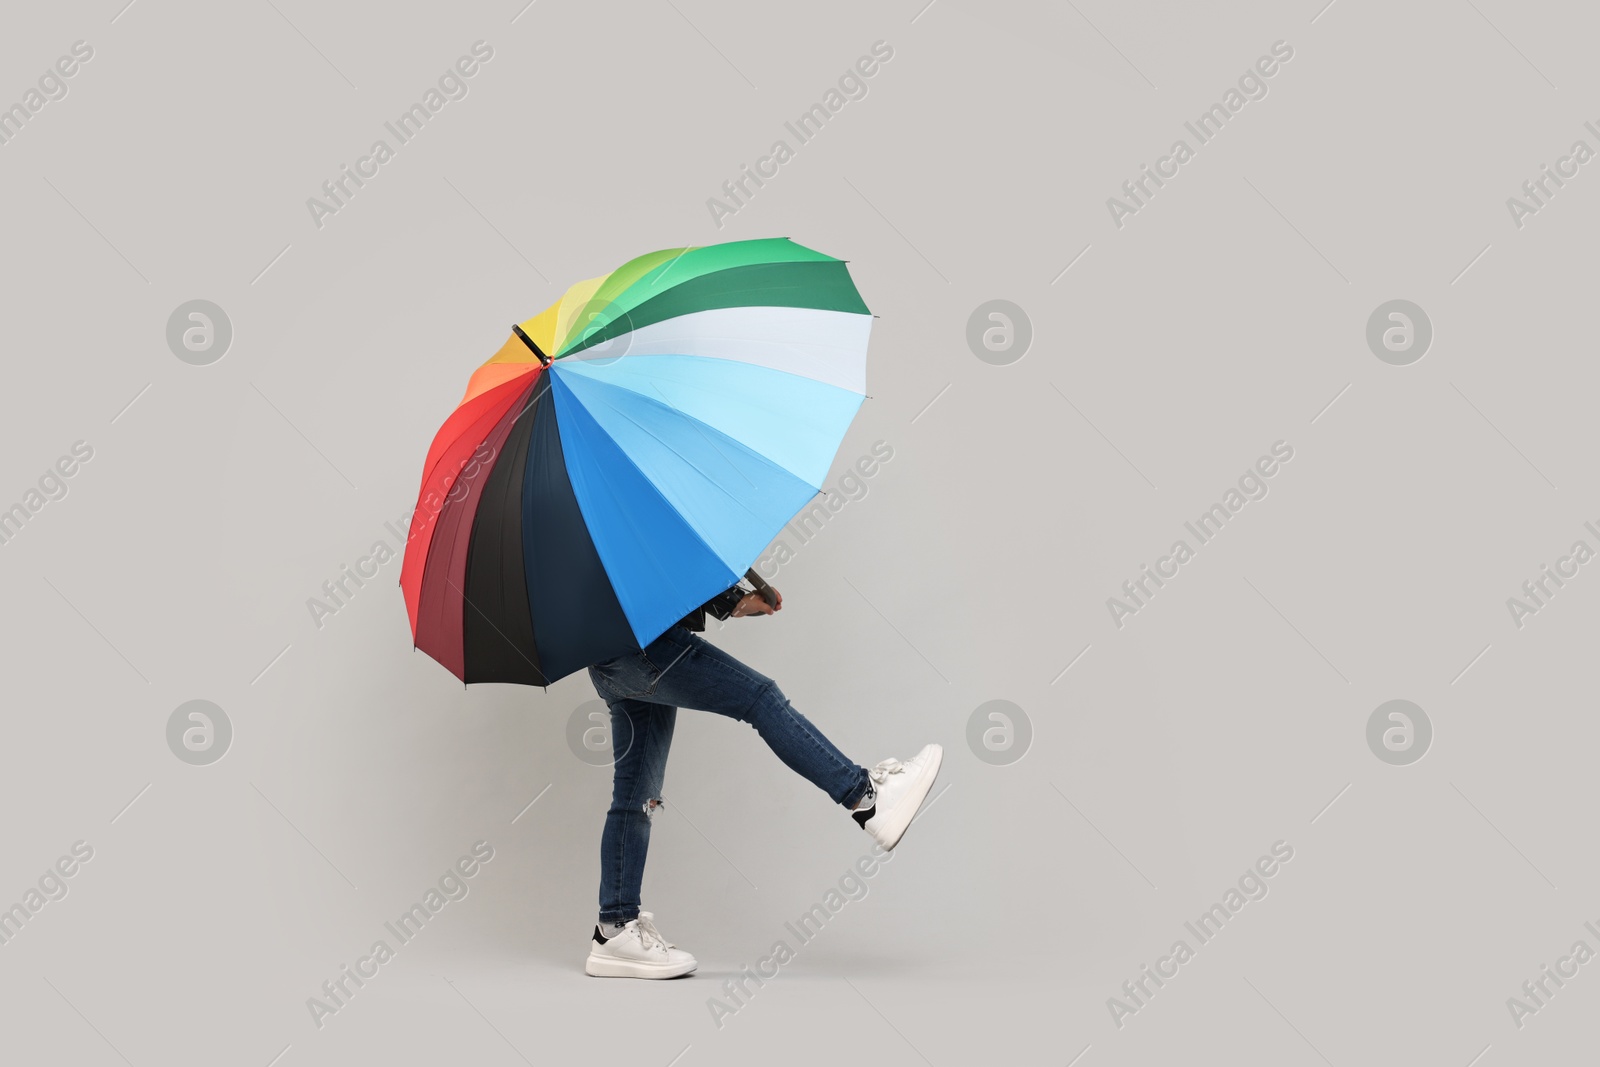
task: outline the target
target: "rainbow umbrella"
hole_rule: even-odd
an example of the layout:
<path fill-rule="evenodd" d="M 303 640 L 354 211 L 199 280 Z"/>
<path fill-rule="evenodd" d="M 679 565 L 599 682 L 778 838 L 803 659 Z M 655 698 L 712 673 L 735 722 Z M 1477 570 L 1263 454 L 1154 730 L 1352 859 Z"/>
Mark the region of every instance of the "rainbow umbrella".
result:
<path fill-rule="evenodd" d="M 780 238 L 654 252 L 571 288 L 542 314 L 516 325 L 504 346 L 472 375 L 464 398 L 438 432 L 428 453 L 400 576 L 415 644 L 464 681 L 546 685 L 585 666 L 645 647 L 693 609 L 734 584 L 797 511 L 818 492 L 865 391 L 865 358 L 872 319 L 843 262 Z"/>

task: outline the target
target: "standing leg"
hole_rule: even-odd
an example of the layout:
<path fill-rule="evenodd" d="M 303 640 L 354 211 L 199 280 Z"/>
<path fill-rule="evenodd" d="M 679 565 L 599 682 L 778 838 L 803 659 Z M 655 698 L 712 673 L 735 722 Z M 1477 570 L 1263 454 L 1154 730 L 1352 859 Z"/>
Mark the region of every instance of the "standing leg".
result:
<path fill-rule="evenodd" d="M 639 917 L 642 881 L 653 815 L 660 805 L 664 774 L 675 722 L 676 708 L 631 698 L 607 698 L 611 714 L 613 750 L 615 754 L 613 795 L 602 835 L 599 916 L 602 923 L 624 924 Z"/>

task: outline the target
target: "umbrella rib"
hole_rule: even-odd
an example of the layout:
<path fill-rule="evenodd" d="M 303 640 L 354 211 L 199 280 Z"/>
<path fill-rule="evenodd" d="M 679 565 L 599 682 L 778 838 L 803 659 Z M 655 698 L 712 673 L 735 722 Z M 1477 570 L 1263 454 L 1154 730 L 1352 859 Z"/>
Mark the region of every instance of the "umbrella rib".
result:
<path fill-rule="evenodd" d="M 741 337 L 728 334 L 715 335 L 714 340 L 733 341 L 753 345 L 761 344 L 791 347 L 825 348 L 837 350 L 840 346 L 834 342 L 790 340 L 776 341 L 769 337 Z M 706 356 L 691 352 L 634 352 L 628 348 L 626 356 L 672 355 L 683 355 L 698 358 L 724 358 L 728 357 Z M 686 334 L 682 336 L 651 338 L 659 343 L 672 342 L 700 342 L 706 337 Z M 584 361 L 583 353 L 579 352 L 572 355 L 560 357 L 578 362 Z M 640 327 L 627 332 L 633 334 L 641 333 L 650 327 Z M 612 340 L 619 341 L 628 334 L 615 335 Z M 607 354 L 601 354 L 599 358 L 607 358 Z"/>
<path fill-rule="evenodd" d="M 695 249 L 691 247 L 680 250 L 666 265 L 654 267 L 616 293 L 614 297 L 606 301 L 606 309 L 616 312 L 597 326 L 592 320 L 584 326 L 580 336 L 569 338 L 554 359 L 565 358 L 572 347 L 589 339 L 595 333 L 606 329 L 620 318 L 631 318 L 631 312 L 644 301 L 638 300 L 619 311 L 618 300 L 646 283 L 651 287 L 650 296 L 658 295 L 662 290 L 655 288 L 662 277 L 686 253 Z M 631 328 L 618 337 L 635 331 Z"/>
<path fill-rule="evenodd" d="M 584 409 L 585 413 L 596 429 L 615 445 L 619 453 L 649 489 L 680 519 L 688 532 L 710 556 L 724 566 L 728 566 L 706 540 L 699 530 L 694 527 L 672 503 L 658 485 L 644 473 L 635 460 L 598 422 L 576 397 L 567 386 L 568 393 L 571 397 L 571 402 Z M 647 544 L 651 542 L 650 532 L 640 526 L 632 509 L 623 509 L 622 516 L 638 544 Z M 610 579 L 610 569 L 604 554 L 600 554 L 601 564 Z M 729 572 L 734 580 L 730 585 L 737 584 L 740 575 L 730 567 Z M 684 611 L 692 610 L 697 605 L 691 604 Z M 640 647 L 649 642 L 639 641 Z M 629 625 L 633 624 L 630 616 Z"/>
<path fill-rule="evenodd" d="M 449 446 L 441 450 L 439 458 L 435 461 L 433 465 L 426 468 L 423 477 L 424 488 L 433 474 L 439 469 L 439 465 L 444 462 L 444 454 L 449 451 Z M 523 376 L 519 374 L 513 378 L 509 378 L 505 381 L 495 386 L 490 390 L 479 396 L 486 396 L 500 389 L 506 388 L 514 383 L 520 383 Z M 473 425 L 476 425 L 482 421 L 482 415 L 477 419 L 475 419 L 473 423 L 469 425 L 468 430 Z M 467 430 L 463 430 L 461 434 L 450 442 L 452 444 L 462 436 L 466 436 Z M 459 411 L 463 405 L 458 405 L 456 410 Z M 519 384 L 519 389 L 527 387 Z M 495 424 L 499 421 L 497 417 Z M 491 404 L 489 409 L 493 409 Z M 513 400 L 513 404 L 517 401 Z M 452 411 L 452 416 L 455 414 Z"/>
<path fill-rule="evenodd" d="M 626 412 L 619 409 L 615 409 L 619 415 L 627 420 L 641 431 L 649 436 L 664 448 L 665 450 L 670 452 L 681 460 L 691 469 L 704 476 L 704 472 L 695 464 L 691 461 L 668 442 L 663 439 L 649 428 L 645 426 Z M 707 481 L 720 491 L 744 511 L 749 516 L 757 519 L 762 518 L 757 513 L 750 509 L 740 497 L 732 493 L 708 477 Z M 677 408 L 671 406 L 670 403 L 662 403 L 667 410 L 677 414 L 692 424 L 699 422 L 691 416 Z M 779 464 L 773 463 L 770 464 L 778 469 L 782 470 L 799 480 L 804 481 L 791 471 Z M 732 463 L 713 444 L 713 449 L 716 450 L 721 457 L 732 466 Z M 653 480 L 648 478 L 640 468 L 639 473 L 643 477 L 653 485 L 655 484 Z M 635 393 L 646 401 L 650 401 L 650 398 L 641 393 Z M 630 462 L 633 462 L 633 457 L 628 455 Z M 639 469 L 638 464 L 634 462 L 635 469 Z M 750 450 L 752 454 L 759 455 L 759 453 L 754 453 L 754 450 Z M 751 484 L 754 489 L 754 483 L 749 483 Z M 623 454 L 627 455 L 625 449 Z M 760 457 L 765 460 L 767 457 Z M 750 480 L 746 477 L 747 482 Z"/>
<path fill-rule="evenodd" d="M 554 358 L 567 358 L 575 346 L 586 342 L 597 332 L 602 331 L 620 319 L 630 318 L 637 309 L 675 287 L 663 285 L 662 280 L 670 270 L 687 253 L 714 246 L 692 246 L 684 249 L 665 265 L 652 268 L 627 286 L 608 302 L 610 308 L 619 308 L 621 297 L 631 295 L 635 298 L 626 308 L 622 308 L 600 325 L 586 324 L 580 336 L 569 338 Z M 750 307 L 769 306 L 759 297 L 771 293 L 798 293 L 806 290 L 806 286 L 793 282 L 785 284 L 747 284 L 744 288 L 727 290 L 724 295 L 752 298 L 730 307 Z M 774 261 L 787 265 L 836 263 L 844 264 L 850 261 L 827 258 L 820 260 L 799 259 Z M 699 277 L 760 265 L 752 262 L 726 265 L 714 268 Z M 769 305 L 792 309 L 807 309 L 804 304 L 791 305 Z M 859 314 L 858 312 L 840 311 L 847 314 Z"/>
<path fill-rule="evenodd" d="M 446 577 L 446 582 L 461 596 L 464 603 L 470 606 L 514 649 L 532 666 L 536 674 L 542 680 L 546 678 L 540 665 L 528 657 L 518 644 L 502 631 L 486 613 L 468 598 L 464 592 Z M 510 429 L 524 414 L 534 409 L 539 399 L 549 391 L 549 385 L 547 381 L 542 391 L 532 394 L 525 400 L 523 408 L 515 415 L 507 426 L 506 438 L 509 439 Z M 463 674 L 465 674 L 465 637 L 463 633 Z M 530 606 L 530 626 L 532 620 Z"/>
<path fill-rule="evenodd" d="M 542 391 L 533 394 L 528 397 L 522 410 L 517 413 L 507 427 L 508 431 L 524 414 L 533 409 L 537 403 L 545 394 L 549 392 L 549 384 L 546 382 Z"/>
<path fill-rule="evenodd" d="M 684 417 L 701 438 L 722 458 L 725 464 L 735 471 L 753 489 L 757 488 L 753 481 L 727 457 L 720 447 L 700 429 L 700 421 L 684 413 Z M 672 403 L 661 390 L 658 384 L 652 381 L 651 385 L 653 390 L 661 397 L 662 401 L 670 407 Z"/>
<path fill-rule="evenodd" d="M 705 338 L 687 335 L 651 337 L 650 345 L 662 347 L 660 351 L 633 351 L 630 343 L 624 347 L 625 358 L 645 358 L 656 356 L 723 360 L 803 379 L 864 396 L 864 392 L 817 375 L 836 369 L 835 364 L 852 361 L 859 355 L 849 346 L 833 342 L 793 340 L 776 340 L 770 337 L 745 337 L 721 334 L 710 339 L 746 346 L 746 351 L 789 350 L 798 358 L 802 369 L 790 369 L 736 355 L 711 355 L 686 351 L 672 351 L 667 346 L 680 346 L 687 348 Z M 590 361 L 584 354 L 595 350 L 587 349 L 561 358 L 580 364 Z M 630 334 L 638 334 L 649 326 L 611 338 L 619 343 Z M 799 352 L 794 349 L 813 349 L 819 352 Z M 591 358 L 609 358 L 602 354 Z"/>
<path fill-rule="evenodd" d="M 532 666 L 540 678 L 544 679 L 544 673 L 540 666 L 527 656 L 525 652 L 501 630 L 487 614 L 480 608 L 452 581 L 447 576 L 446 581 L 455 592 L 461 596 L 463 602 L 477 611 L 496 632 Z M 463 676 L 465 673 L 465 645 L 463 636 Z"/>
<path fill-rule="evenodd" d="M 688 316 L 748 311 L 752 305 L 742 305 L 729 308 L 712 308 L 688 312 L 633 328 L 629 333 L 638 333 L 675 322 L 680 323 Z M 760 309 L 769 312 L 802 312 L 810 314 L 843 315 L 865 318 L 874 317 L 856 312 L 822 308 L 794 307 L 775 308 L 764 307 Z M 788 345 L 815 347 L 831 346 L 829 342 L 814 341 L 785 337 L 782 343 Z M 736 337 L 729 334 L 718 334 L 715 339 L 748 342 L 771 342 L 770 338 L 756 337 Z M 665 337 L 661 340 L 673 341 L 677 340 L 698 341 L 705 337 L 705 330 L 697 333 L 687 333 L 680 337 Z M 626 335 L 618 335 L 618 339 Z"/>
<path fill-rule="evenodd" d="M 669 410 L 692 422 L 700 423 L 708 428 L 763 459 L 772 466 L 786 473 L 817 491 L 822 492 L 821 487 L 812 485 L 812 483 L 788 467 L 762 454 L 735 438 L 731 434 L 727 434 L 708 423 L 704 423 L 695 417 L 668 403 L 667 406 Z M 763 368 L 777 374 L 784 374 L 799 380 L 808 382 L 828 388 L 836 389 L 851 396 L 866 398 L 864 394 L 806 377 L 806 376 L 784 371 L 778 371 L 771 368 Z M 628 392 L 647 400 L 651 399 L 648 395 L 636 389 L 614 382 L 606 381 L 591 374 L 585 374 L 586 379 L 600 385 L 608 386 Z M 654 389 L 656 384 L 652 380 L 651 384 Z M 630 417 L 630 421 L 638 423 Z M 691 357 L 695 358 L 705 358 L 703 357 Z"/>

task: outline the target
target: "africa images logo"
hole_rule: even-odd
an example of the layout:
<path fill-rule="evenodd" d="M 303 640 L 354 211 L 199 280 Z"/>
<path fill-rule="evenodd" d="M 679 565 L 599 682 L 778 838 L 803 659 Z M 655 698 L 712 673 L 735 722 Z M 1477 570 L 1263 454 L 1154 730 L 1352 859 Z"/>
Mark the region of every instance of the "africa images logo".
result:
<path fill-rule="evenodd" d="M 1183 926 L 1194 939 L 1194 946 L 1185 937 L 1175 940 L 1166 954 L 1156 959 L 1153 968 L 1148 964 L 1142 965 L 1139 975 L 1122 983 L 1121 990 L 1123 997 L 1108 997 L 1106 1004 L 1115 1028 L 1124 1028 L 1126 1018 L 1138 1014 L 1162 988 L 1196 957 L 1197 950 L 1216 938 L 1230 921 L 1242 911 L 1248 903 L 1264 900 L 1270 892 L 1269 880 L 1294 858 L 1295 850 L 1287 841 L 1280 839 L 1271 846 L 1270 855 L 1262 855 L 1208 908 L 1192 921 L 1185 921 Z"/>
<path fill-rule="evenodd" d="M 494 48 L 481 38 L 471 46 L 470 55 L 462 55 L 438 77 L 437 87 L 429 86 L 421 97 L 392 121 L 385 121 L 384 128 L 395 140 L 394 146 L 385 138 L 375 139 L 366 154 L 357 158 L 353 169 L 344 163 L 335 177 L 322 183 L 321 189 L 324 199 L 312 195 L 305 202 L 313 225 L 320 230 L 325 225 L 324 218 L 339 213 L 365 184 L 379 174 L 381 168 L 395 158 L 398 150 L 420 134 L 428 122 L 442 111 L 448 102 L 465 99 L 470 90 L 469 82 L 494 56 Z"/>
<path fill-rule="evenodd" d="M 837 79 L 837 87 L 828 88 L 819 102 L 814 103 L 792 122 L 786 121 L 783 126 L 796 142 L 792 147 L 787 139 L 774 140 L 767 154 L 756 159 L 753 170 L 749 164 L 742 164 L 739 176 L 723 182 L 721 192 L 726 199 L 709 197 L 706 205 L 712 221 L 719 230 L 723 227 L 726 218 L 737 214 L 765 184 L 779 174 L 782 167 L 794 158 L 798 150 L 820 134 L 826 124 L 850 102 L 865 99 L 869 91 L 868 82 L 895 54 L 892 46 L 880 39 L 871 46 L 871 55 L 863 55 Z"/>
<path fill-rule="evenodd" d="M 470 882 L 495 856 L 495 850 L 488 841 L 480 839 L 472 844 L 470 853 L 461 856 L 441 874 L 435 885 L 429 885 L 420 898 L 394 920 L 383 924 L 384 928 L 395 940 L 392 946 L 386 938 L 375 939 L 366 955 L 358 957 L 352 965 L 342 965 L 334 977 L 323 982 L 321 988 L 322 997 L 307 997 L 306 1006 L 316 1029 L 323 1029 L 326 1017 L 337 1015 L 366 983 L 379 975 L 382 968 L 396 958 L 398 950 L 413 941 L 449 903 L 463 900 L 470 894 Z"/>
<path fill-rule="evenodd" d="M 1193 146 L 1183 138 L 1175 139 L 1167 154 L 1157 158 L 1153 170 L 1149 164 L 1142 164 L 1140 176 L 1123 182 L 1121 189 L 1126 201 L 1115 196 L 1107 198 L 1106 204 L 1112 224 L 1120 231 L 1126 217 L 1136 215 L 1165 184 L 1180 173 L 1180 168 L 1194 158 L 1198 150 L 1220 134 L 1227 123 L 1251 101 L 1264 99 L 1269 93 L 1268 80 L 1275 76 L 1294 56 L 1294 49 L 1285 40 L 1278 40 L 1271 45 L 1270 55 L 1263 55 L 1237 79 L 1237 87 L 1229 86 L 1219 102 L 1214 103 L 1192 122 L 1185 121 L 1184 127 L 1196 142 Z"/>
<path fill-rule="evenodd" d="M 1268 480 L 1278 473 L 1294 456 L 1294 449 L 1287 441 L 1279 440 L 1273 444 L 1270 455 L 1263 455 L 1238 478 L 1236 488 L 1230 486 L 1220 498 L 1193 521 L 1184 523 L 1185 528 L 1195 539 L 1195 546 L 1181 538 L 1172 543 L 1168 554 L 1155 559 L 1154 572 L 1148 564 L 1142 564 L 1140 576 L 1123 582 L 1121 589 L 1126 598 L 1108 597 L 1105 605 L 1117 630 L 1124 628 L 1124 618 L 1138 614 L 1164 585 L 1179 574 L 1182 567 L 1194 559 L 1199 550 L 1221 533 L 1225 524 L 1242 511 L 1248 502 L 1265 499 L 1270 490 Z"/>

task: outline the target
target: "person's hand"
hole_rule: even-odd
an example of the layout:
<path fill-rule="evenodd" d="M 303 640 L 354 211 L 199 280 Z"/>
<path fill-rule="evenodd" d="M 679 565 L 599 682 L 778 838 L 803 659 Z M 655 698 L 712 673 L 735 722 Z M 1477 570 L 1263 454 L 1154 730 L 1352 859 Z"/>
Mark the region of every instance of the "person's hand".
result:
<path fill-rule="evenodd" d="M 732 613 L 732 617 L 737 618 L 762 615 L 771 615 L 782 608 L 783 601 L 782 594 L 772 587 L 777 606 L 769 605 L 765 598 L 758 592 L 749 593 L 742 597 Z"/>

